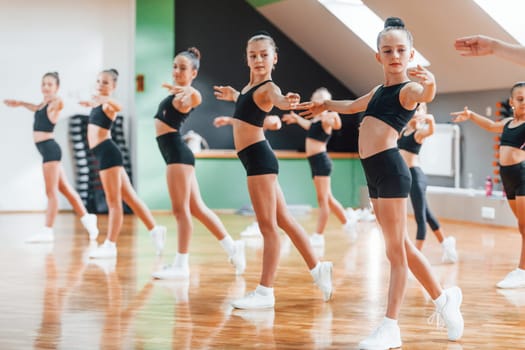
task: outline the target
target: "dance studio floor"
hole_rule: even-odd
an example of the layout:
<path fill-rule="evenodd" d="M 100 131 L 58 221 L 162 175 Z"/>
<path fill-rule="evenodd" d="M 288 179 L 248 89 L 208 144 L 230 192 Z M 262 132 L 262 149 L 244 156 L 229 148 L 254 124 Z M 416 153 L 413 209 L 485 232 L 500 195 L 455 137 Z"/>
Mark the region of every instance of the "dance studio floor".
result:
<path fill-rule="evenodd" d="M 275 286 L 276 306 L 274 310 L 244 311 L 231 309 L 228 301 L 254 289 L 257 283 L 261 266 L 261 238 L 246 239 L 247 269 L 243 277 L 236 277 L 221 247 L 200 223 L 196 223 L 190 253 L 191 275 L 189 281 L 153 281 L 149 274 L 158 267 L 171 262 L 176 246 L 174 218 L 167 214 L 155 214 L 158 223 L 168 226 L 168 242 L 164 257 L 157 259 L 145 228 L 133 216 L 126 216 L 123 232 L 118 242 L 119 254 L 117 262 L 87 260 L 89 240 L 73 214 L 61 212 L 56 224 L 56 240 L 54 244 L 25 244 L 24 239 L 33 234 L 44 221 L 43 214 L 0 214 L 0 263 L 2 274 L 0 281 L 0 349 L 328 349 L 356 349 L 358 342 L 372 331 L 384 315 L 389 267 L 385 257 L 381 234 L 372 223 L 359 223 L 357 241 L 351 242 L 332 216 L 329 223 L 324 258 L 334 262 L 334 298 L 325 304 L 298 252 L 283 235 L 280 264 Z M 525 349 L 525 290 L 497 290 L 494 285 L 517 265 L 520 241 L 515 229 L 443 221 L 447 233 L 456 235 L 461 263 L 454 265 L 440 264 L 441 249 L 430 232 L 424 251 L 444 287 L 458 284 L 463 290 L 464 337 L 460 342 L 447 342 L 445 330 L 427 323 L 434 309 L 431 301 L 416 280 L 410 276 L 400 321 L 404 349 L 456 350 L 479 349 Z M 235 238 L 254 219 L 232 214 L 221 214 L 222 219 Z M 315 217 L 308 216 L 299 218 L 309 233 L 314 230 Z M 101 216 L 98 223 L 104 233 L 107 217 Z M 414 236 L 415 225 L 410 218 L 410 233 Z M 102 233 L 99 243 L 105 238 Z"/>

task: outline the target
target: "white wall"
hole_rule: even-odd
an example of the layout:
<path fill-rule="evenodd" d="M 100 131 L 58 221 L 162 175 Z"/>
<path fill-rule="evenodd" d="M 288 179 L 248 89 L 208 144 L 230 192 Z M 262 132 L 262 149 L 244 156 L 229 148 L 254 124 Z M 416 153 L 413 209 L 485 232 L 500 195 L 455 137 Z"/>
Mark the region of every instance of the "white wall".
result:
<path fill-rule="evenodd" d="M 1 45 L 0 64 L 0 100 L 11 98 L 37 103 L 41 102 L 40 83 L 42 75 L 48 71 L 59 71 L 61 78 L 60 93 L 66 104 L 56 129 L 56 138 L 63 150 L 63 163 L 70 182 L 75 184 L 67 133 L 68 117 L 78 113 L 86 114 L 90 111 L 78 106 L 78 100 L 88 98 L 93 94 L 97 73 L 104 68 L 117 68 L 120 74 L 119 84 L 115 96 L 124 106 L 123 116 L 132 117 L 134 80 L 134 47 L 135 6 L 133 0 L 26 0 L 22 1 L 0 0 L 0 41 Z M 0 158 L 0 211 L 13 210 L 45 210 L 46 202 L 41 165 L 41 157 L 32 141 L 32 112 L 21 108 L 8 108 L 2 103 L 0 107 L 1 135 Z M 71 208 L 65 199 L 61 198 L 60 208 Z"/>

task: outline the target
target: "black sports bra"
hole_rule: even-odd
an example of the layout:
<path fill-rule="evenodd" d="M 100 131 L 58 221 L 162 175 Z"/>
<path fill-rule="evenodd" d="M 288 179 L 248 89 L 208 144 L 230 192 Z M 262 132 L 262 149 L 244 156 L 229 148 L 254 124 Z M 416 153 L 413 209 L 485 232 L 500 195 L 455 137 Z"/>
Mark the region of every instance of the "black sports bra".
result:
<path fill-rule="evenodd" d="M 55 125 L 50 120 L 48 116 L 47 111 L 48 105 L 46 104 L 43 108 L 36 111 L 34 116 L 33 131 L 52 132 L 53 132 Z"/>
<path fill-rule="evenodd" d="M 401 89 L 411 81 L 406 82 L 386 87 L 382 85 L 376 90 L 367 107 L 364 116 L 370 116 L 378 119 L 384 122 L 393 128 L 399 133 L 403 129 L 414 114 L 417 107 L 412 110 L 405 109 L 399 102 L 399 94 Z"/>
<path fill-rule="evenodd" d="M 398 140 L 398 148 L 409 152 L 418 155 L 420 151 L 422 144 L 417 142 L 415 139 L 415 131 L 407 135 L 406 136 L 403 132 Z"/>
<path fill-rule="evenodd" d="M 508 146 L 524 150 L 525 146 L 525 123 L 520 124 L 519 126 L 513 127 L 509 127 L 509 125 L 512 120 L 511 120 L 505 124 L 503 131 L 501 135 L 500 146 Z"/>
<path fill-rule="evenodd" d="M 191 112 L 186 113 L 182 113 L 176 109 L 174 107 L 172 103 L 174 95 L 169 95 L 164 99 L 160 102 L 157 113 L 155 114 L 154 118 L 158 119 L 173 128 L 179 130 L 182 124 L 187 118 Z"/>
<path fill-rule="evenodd" d="M 317 140 L 322 142 L 326 142 L 330 139 L 331 135 L 332 134 L 327 134 L 324 130 L 322 126 L 322 121 L 320 120 L 318 121 L 310 123 L 310 127 L 307 132 L 307 138 L 309 138 Z"/>
<path fill-rule="evenodd" d="M 109 130 L 111 128 L 113 121 L 105 114 L 103 110 L 102 105 L 99 105 L 91 110 L 89 118 L 89 124 L 93 124 Z"/>
<path fill-rule="evenodd" d="M 235 111 L 233 117 L 258 127 L 263 127 L 264 122 L 267 112 L 260 109 L 255 103 L 253 99 L 253 94 L 256 89 L 265 84 L 272 81 L 270 80 L 266 80 L 256 85 L 251 88 L 244 94 L 240 93 L 237 99 L 235 107 Z"/>

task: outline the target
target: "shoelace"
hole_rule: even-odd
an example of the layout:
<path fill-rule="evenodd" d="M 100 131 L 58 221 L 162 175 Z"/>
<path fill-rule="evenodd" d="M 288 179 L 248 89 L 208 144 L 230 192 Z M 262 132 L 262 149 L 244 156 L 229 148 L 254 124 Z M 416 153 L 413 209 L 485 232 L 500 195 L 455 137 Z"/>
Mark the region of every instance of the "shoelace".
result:
<path fill-rule="evenodd" d="M 435 322 L 436 323 L 436 327 L 437 329 L 441 329 L 446 328 L 445 322 L 442 316 L 441 311 L 441 310 L 436 309 L 432 314 L 429 318 L 428 316 L 427 322 L 430 326 L 431 325 Z"/>

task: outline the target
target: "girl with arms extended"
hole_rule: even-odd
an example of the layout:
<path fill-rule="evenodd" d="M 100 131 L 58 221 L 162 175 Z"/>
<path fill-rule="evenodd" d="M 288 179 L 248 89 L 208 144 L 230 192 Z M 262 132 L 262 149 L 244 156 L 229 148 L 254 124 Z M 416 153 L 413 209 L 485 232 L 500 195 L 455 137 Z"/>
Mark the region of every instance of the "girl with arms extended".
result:
<path fill-rule="evenodd" d="M 95 156 L 99 164 L 99 174 L 108 207 L 108 233 L 105 242 L 100 246 L 90 252 L 90 258 L 116 258 L 117 254 L 116 242 L 120 233 L 123 221 L 123 212 L 122 201 L 124 201 L 141 220 L 149 231 L 158 253 L 163 250 L 166 232 L 166 228 L 162 226 L 156 226 L 155 221 L 150 211 L 137 195 L 123 166 L 122 154 L 115 143 L 111 138 L 111 127 L 122 107 L 112 97 L 118 78 L 118 72 L 112 68 L 101 72 L 97 80 L 97 94 L 89 101 L 80 101 L 81 105 L 92 108 L 89 118 L 88 131 L 87 135 L 89 147 Z"/>
<path fill-rule="evenodd" d="M 385 81 L 364 96 L 352 101 L 330 101 L 305 103 L 297 107 L 310 109 L 303 115 L 317 115 L 326 109 L 344 114 L 353 114 L 365 111 L 360 126 L 358 143 L 359 153 L 367 181 L 369 193 L 377 219 L 383 233 L 387 257 L 390 263 L 390 282 L 386 315 L 380 326 L 358 345 L 360 349 L 386 349 L 400 347 L 402 343 L 400 331 L 397 321 L 405 293 L 407 283 L 408 267 L 420 282 L 434 301 L 437 313 L 444 319 L 448 332 L 448 340 L 457 340 L 462 336 L 464 323 L 460 310 L 463 295 L 458 287 L 442 290 L 427 260 L 408 238 L 407 229 L 407 199 L 411 185 L 411 174 L 397 147 L 397 141 L 399 134 L 414 114 L 418 103 L 431 101 L 435 97 L 436 85 L 433 75 L 427 70 L 419 66 L 410 73 L 420 82 L 410 82 L 407 71 L 408 64 L 413 58 L 414 52 L 411 34 L 399 18 L 388 18 L 385 23 L 385 28 L 378 34 L 376 59 L 383 67 Z"/>
<path fill-rule="evenodd" d="M 38 104 L 34 104 L 17 100 L 4 100 L 5 104 L 10 107 L 24 107 L 35 113 L 33 127 L 33 138 L 37 148 L 43 158 L 43 171 L 48 203 L 46 211 L 46 222 L 40 233 L 31 236 L 26 242 L 33 243 L 54 241 L 53 227 L 58 211 L 58 192 L 62 193 L 71 204 L 75 212 L 80 218 L 81 222 L 88 232 L 91 240 L 95 240 L 98 236 L 97 217 L 88 213 L 80 197 L 67 180 L 61 161 L 61 148 L 54 138 L 53 132 L 63 107 L 62 99 L 57 94 L 60 83 L 58 72 L 50 72 L 43 75 L 41 89 L 43 96 L 43 101 Z"/>
<path fill-rule="evenodd" d="M 258 33 L 248 40 L 246 51 L 248 64 L 250 71 L 250 81 L 240 92 L 229 86 L 215 86 L 215 95 L 219 100 L 232 101 L 236 103 L 232 126 L 235 146 L 238 156 L 246 170 L 248 190 L 258 223 L 264 240 L 262 273 L 260 281 L 255 291 L 242 298 L 232 302 L 233 307 L 242 309 L 273 308 L 275 303 L 273 286 L 280 254 L 280 240 L 277 227 L 282 228 L 289 236 L 305 260 L 315 282 L 321 290 L 325 300 L 330 300 L 332 292 L 332 264 L 328 262 L 320 262 L 315 256 L 304 230 L 293 218 L 288 211 L 282 191 L 277 180 L 278 168 L 278 161 L 265 137 L 263 126 L 266 115 L 274 106 L 282 110 L 292 109 L 299 101 L 299 95 L 292 93 L 282 95 L 280 89 L 271 79 L 271 73 L 277 61 L 276 42 L 266 33 Z"/>
<path fill-rule="evenodd" d="M 189 248 L 191 235 L 193 230 L 192 215 L 204 224 L 218 240 L 228 255 L 231 263 L 235 266 L 236 274 L 242 274 L 245 268 L 244 241 L 234 241 L 227 231 L 217 215 L 206 206 L 201 197 L 195 173 L 195 159 L 193 153 L 183 141 L 180 131 L 182 124 L 189 116 L 192 110 L 202 103 L 201 94 L 191 84 L 197 75 L 200 63 L 200 52 L 195 48 L 191 48 L 176 55 L 173 65 L 173 77 L 174 85 L 164 84 L 171 94 L 161 102 L 155 117 L 155 123 L 158 147 L 167 165 L 166 177 L 173 213 L 178 223 L 178 250 L 173 264 L 153 273 L 153 277 L 161 279 L 172 278 L 185 278 L 189 276 Z"/>

